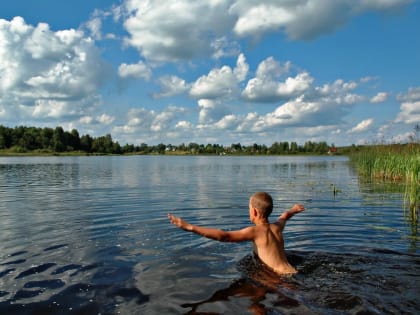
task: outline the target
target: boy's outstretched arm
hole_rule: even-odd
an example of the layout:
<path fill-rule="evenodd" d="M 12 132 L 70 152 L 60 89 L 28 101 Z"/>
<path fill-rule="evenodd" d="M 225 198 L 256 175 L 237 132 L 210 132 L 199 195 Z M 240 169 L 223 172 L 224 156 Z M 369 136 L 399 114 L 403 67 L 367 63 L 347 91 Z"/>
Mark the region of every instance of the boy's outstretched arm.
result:
<path fill-rule="evenodd" d="M 305 210 L 304 206 L 300 204 L 295 204 L 291 209 L 286 211 L 281 214 L 277 220 L 279 221 L 282 220 L 286 221 L 292 217 L 296 214 L 301 212 Z"/>
<path fill-rule="evenodd" d="M 224 231 L 219 229 L 209 228 L 198 226 L 191 224 L 179 217 L 177 217 L 171 214 L 168 214 L 168 217 L 171 223 L 182 229 L 186 231 L 193 232 L 204 237 L 215 240 L 223 242 L 237 242 L 253 240 L 254 238 L 254 228 L 250 227 L 235 231 Z"/>

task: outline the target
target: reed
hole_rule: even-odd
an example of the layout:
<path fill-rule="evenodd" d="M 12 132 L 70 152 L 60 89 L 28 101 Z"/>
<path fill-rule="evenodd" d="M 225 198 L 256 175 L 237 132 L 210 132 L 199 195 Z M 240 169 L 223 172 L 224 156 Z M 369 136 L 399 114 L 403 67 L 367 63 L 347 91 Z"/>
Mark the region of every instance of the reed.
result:
<path fill-rule="evenodd" d="M 377 145 L 364 147 L 357 152 L 349 155 L 352 162 L 357 167 L 359 174 L 365 177 L 369 177 L 375 180 L 392 181 L 405 184 L 404 203 L 404 209 L 408 215 L 410 222 L 415 225 L 416 231 L 418 222 L 418 212 L 420 204 L 420 144 L 412 144 L 402 145 Z"/>

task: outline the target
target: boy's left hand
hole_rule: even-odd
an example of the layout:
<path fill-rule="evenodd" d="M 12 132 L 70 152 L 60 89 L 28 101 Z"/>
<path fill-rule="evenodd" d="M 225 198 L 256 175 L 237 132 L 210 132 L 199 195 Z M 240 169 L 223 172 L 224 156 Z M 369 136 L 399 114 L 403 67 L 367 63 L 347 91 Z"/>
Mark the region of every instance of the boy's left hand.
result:
<path fill-rule="evenodd" d="M 301 204 L 295 204 L 290 210 L 291 212 L 295 214 L 301 212 L 305 210 L 304 206 Z"/>

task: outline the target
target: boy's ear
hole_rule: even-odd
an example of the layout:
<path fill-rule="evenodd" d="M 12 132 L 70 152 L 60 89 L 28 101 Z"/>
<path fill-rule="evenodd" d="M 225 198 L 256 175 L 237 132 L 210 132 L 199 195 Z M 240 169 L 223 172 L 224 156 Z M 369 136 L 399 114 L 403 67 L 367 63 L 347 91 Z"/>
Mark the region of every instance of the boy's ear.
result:
<path fill-rule="evenodd" d="M 254 217 L 258 217 L 259 213 L 258 209 L 254 207 L 252 207 L 252 213 Z"/>

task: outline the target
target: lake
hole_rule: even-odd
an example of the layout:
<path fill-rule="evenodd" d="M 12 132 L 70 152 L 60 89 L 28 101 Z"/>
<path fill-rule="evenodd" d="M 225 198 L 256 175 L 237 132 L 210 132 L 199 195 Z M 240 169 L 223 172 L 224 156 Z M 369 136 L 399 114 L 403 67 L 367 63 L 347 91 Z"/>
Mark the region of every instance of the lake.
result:
<path fill-rule="evenodd" d="M 402 188 L 395 184 L 391 186 L 360 180 L 346 157 L 332 156 L 319 157 L 283 156 L 258 157 L 204 156 L 106 156 L 98 157 L 0 157 L 0 314 L 288 314 L 416 314 L 420 309 L 420 259 L 418 230 L 404 217 Z M 273 219 L 295 203 L 304 203 L 306 211 L 295 216 L 288 222 L 284 233 L 287 255 L 300 272 L 295 276 L 279 277 L 267 270 L 251 255 L 252 245 L 248 243 L 218 243 L 181 230 L 168 223 L 167 213 L 171 212 L 195 224 L 224 229 L 238 229 L 249 225 L 248 208 L 249 197 L 256 191 L 268 191 L 274 198 Z"/>

